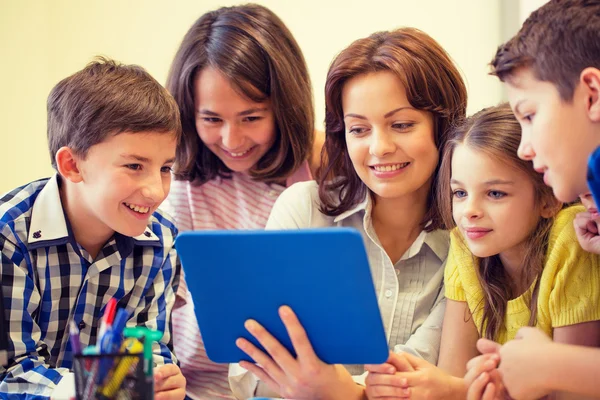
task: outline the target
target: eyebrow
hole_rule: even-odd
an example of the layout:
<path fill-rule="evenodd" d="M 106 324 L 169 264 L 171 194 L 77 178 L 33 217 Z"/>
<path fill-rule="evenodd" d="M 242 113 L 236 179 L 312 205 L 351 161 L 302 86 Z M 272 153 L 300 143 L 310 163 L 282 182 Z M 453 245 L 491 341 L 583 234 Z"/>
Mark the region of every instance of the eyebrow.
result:
<path fill-rule="evenodd" d="M 140 162 L 147 163 L 152 162 L 149 158 L 134 154 L 121 154 L 120 156 L 124 158 L 133 159 Z M 164 163 L 166 164 L 175 162 L 175 158 L 168 158 Z"/>
<path fill-rule="evenodd" d="M 250 115 L 255 113 L 267 111 L 269 109 L 266 107 L 255 107 L 257 108 L 253 108 L 239 112 L 236 116 L 245 116 Z M 197 112 L 200 114 L 216 117 L 220 117 L 220 114 L 217 113 L 207 109 L 201 109 Z"/>
<path fill-rule="evenodd" d="M 408 106 L 403 106 L 405 107 L 400 107 L 385 114 L 383 118 L 388 118 L 398 112 L 405 109 L 416 110 L 412 107 Z M 368 119 L 364 116 L 358 114 L 350 113 L 344 116 L 344 118 L 352 117 L 354 118 L 366 120 Z"/>
<path fill-rule="evenodd" d="M 510 181 L 498 179 L 488 181 L 484 182 L 484 185 L 490 186 L 495 185 L 512 185 L 516 183 L 514 181 Z M 459 181 L 455 179 L 451 179 L 450 183 L 453 184 L 458 185 L 462 185 L 462 182 Z"/>

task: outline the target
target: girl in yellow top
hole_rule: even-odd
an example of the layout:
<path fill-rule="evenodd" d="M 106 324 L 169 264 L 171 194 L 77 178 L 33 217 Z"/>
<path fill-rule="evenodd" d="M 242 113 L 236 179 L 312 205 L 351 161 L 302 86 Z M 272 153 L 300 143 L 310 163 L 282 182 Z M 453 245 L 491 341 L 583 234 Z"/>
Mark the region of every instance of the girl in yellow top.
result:
<path fill-rule="evenodd" d="M 391 356 L 386 364 L 367 367 L 371 372 L 366 381 L 368 398 L 455 399 L 503 399 L 506 394 L 500 376 L 495 369 L 487 372 L 490 363 L 497 363 L 493 355 L 480 356 L 475 344 L 481 336 L 502 343 L 513 338 L 520 327 L 531 325 L 539 328 L 558 342 L 598 346 L 600 332 L 600 257 L 586 252 L 579 246 L 573 225 L 576 214 L 584 209 L 579 206 L 564 209 L 529 162 L 520 160 L 516 155 L 520 139 L 520 127 L 507 104 L 481 110 L 451 131 L 442 159 L 439 178 L 441 202 L 449 226 L 455 225 L 445 273 L 447 303 L 443 327 L 438 367 L 405 354 Z"/>

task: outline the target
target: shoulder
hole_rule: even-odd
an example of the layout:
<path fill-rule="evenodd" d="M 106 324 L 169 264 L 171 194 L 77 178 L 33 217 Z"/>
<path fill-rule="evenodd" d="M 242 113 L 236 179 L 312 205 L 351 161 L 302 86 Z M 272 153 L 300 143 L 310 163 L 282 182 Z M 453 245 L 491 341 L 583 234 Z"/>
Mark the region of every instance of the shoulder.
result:
<path fill-rule="evenodd" d="M 274 207 L 280 207 L 298 209 L 319 209 L 320 200 L 319 199 L 319 187 L 316 181 L 312 181 L 298 182 L 288 187 L 280 194 L 275 203 Z"/>
<path fill-rule="evenodd" d="M 559 212 L 555 219 L 551 229 L 542 277 L 542 281 L 541 285 L 550 288 L 555 286 L 561 287 L 566 284 L 571 285 L 576 281 L 580 281 L 580 283 L 586 285 L 591 284 L 590 279 L 591 275 L 596 274 L 600 266 L 600 256 L 595 254 L 590 253 L 582 249 L 577 239 L 573 223 L 576 214 L 585 210 L 583 206 L 571 206 Z"/>
<path fill-rule="evenodd" d="M 38 180 L 12 190 L 3 194 L 0 198 L 0 230 L 3 236 L 8 238 L 11 234 L 19 236 L 22 238 L 27 238 L 27 231 L 33 206 L 38 195 L 50 179 L 46 178 Z"/>
<path fill-rule="evenodd" d="M 450 234 L 450 247 L 446 264 L 445 275 L 448 282 L 460 280 L 464 286 L 474 288 L 478 286 L 478 281 L 475 269 L 475 259 L 457 228 L 454 228 Z"/>
<path fill-rule="evenodd" d="M 284 229 L 316 227 L 325 227 L 333 225 L 333 218 L 325 215 L 320 211 L 319 189 L 318 185 L 315 181 L 297 182 L 284 190 L 276 201 L 272 209 L 267 225 L 267 229 Z"/>
<path fill-rule="evenodd" d="M 290 200 L 299 197 L 303 200 L 310 199 L 318 201 L 319 197 L 318 192 L 319 187 L 316 181 L 311 180 L 309 181 L 299 182 L 295 183 L 284 190 L 280 196 L 280 198 L 284 197 L 290 199 Z"/>
<path fill-rule="evenodd" d="M 566 246 L 578 251 L 583 251 L 580 246 L 577 239 L 573 223 L 575 218 L 578 213 L 585 211 L 584 207 L 580 205 L 568 207 L 560 211 L 556 216 L 551 229 L 549 239 L 549 245 L 548 250 L 551 251 L 559 249 Z"/>
<path fill-rule="evenodd" d="M 30 215 L 34 203 L 37 196 L 49 180 L 48 178 L 36 181 L 14 189 L 4 194 L 0 197 L 0 221 L 4 223 L 23 217 L 25 215 Z"/>

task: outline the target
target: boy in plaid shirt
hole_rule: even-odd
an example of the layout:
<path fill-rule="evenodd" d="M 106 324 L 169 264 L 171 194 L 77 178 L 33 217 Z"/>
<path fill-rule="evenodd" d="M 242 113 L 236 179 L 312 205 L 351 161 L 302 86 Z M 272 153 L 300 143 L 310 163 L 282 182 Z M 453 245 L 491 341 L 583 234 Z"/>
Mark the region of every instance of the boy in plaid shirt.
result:
<path fill-rule="evenodd" d="M 100 59 L 55 85 L 48 99 L 48 139 L 52 165 L 58 171 L 53 177 L 32 182 L 0 196 L 0 274 L 9 338 L 7 366 L 0 366 L 0 398 L 18 397 L 47 398 L 73 364 L 73 353 L 68 340 L 71 319 L 79 326 L 82 347 L 96 343 L 100 320 L 108 300 L 114 297 L 129 314 L 128 326 L 143 326 L 163 332 L 162 341 L 154 344 L 155 382 L 156 398 L 184 398 L 185 382 L 173 356 L 170 316 L 179 279 L 180 267 L 173 244 L 177 232 L 172 221 L 156 209 L 169 193 L 172 166 L 181 129 L 177 105 L 165 89 L 140 67 L 122 65 L 110 60 Z"/>

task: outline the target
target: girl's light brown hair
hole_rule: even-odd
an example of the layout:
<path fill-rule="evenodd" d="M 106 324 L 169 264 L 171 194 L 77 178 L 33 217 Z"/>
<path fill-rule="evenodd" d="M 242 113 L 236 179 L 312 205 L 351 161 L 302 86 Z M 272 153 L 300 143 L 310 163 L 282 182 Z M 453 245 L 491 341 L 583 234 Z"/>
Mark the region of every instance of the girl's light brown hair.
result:
<path fill-rule="evenodd" d="M 167 82 L 167 88 L 175 99 L 180 109 L 183 131 L 183 139 L 177 150 L 175 173 L 176 179 L 192 181 L 196 184 L 201 184 L 217 177 L 229 177 L 231 172 L 220 159 L 209 150 L 200 139 L 196 127 L 196 111 L 194 105 L 194 82 L 198 72 L 207 67 L 215 68 L 227 78 L 240 94 L 255 102 L 270 100 L 276 123 L 276 140 L 272 147 L 258 162 L 249 174 L 256 180 L 266 182 L 279 182 L 293 173 L 309 156 L 312 148 L 314 127 L 314 111 L 311 85 L 305 61 L 298 45 L 284 23 L 269 9 L 254 3 L 232 7 L 223 7 L 203 15 L 194 23 L 185 36 L 171 66 Z"/>
<path fill-rule="evenodd" d="M 496 160 L 500 160 L 509 166 L 524 172 L 529 178 L 534 188 L 535 200 L 540 207 L 546 202 L 555 202 L 551 188 L 544 184 L 542 176 L 534 170 L 532 163 L 519 159 L 517 152 L 521 136 L 521 128 L 508 104 L 504 103 L 498 106 L 483 109 L 456 126 L 451 130 L 443 152 L 438 179 L 438 199 L 446 227 L 456 227 L 452 213 L 451 166 L 453 154 L 458 145 L 463 145 L 483 153 Z M 508 301 L 522 294 L 515 292 L 514 287 L 503 267 L 499 255 L 489 257 L 483 258 L 474 257 L 474 263 L 479 281 L 484 293 L 482 308 L 483 312 L 482 324 L 478 327 L 482 336 L 495 341 L 504 324 Z M 539 280 L 544 265 L 550 230 L 555 218 L 541 218 L 527 240 L 526 253 L 523 259 L 521 281 L 528 287 L 535 282 L 529 303 L 531 314 L 529 324 L 534 326 L 536 319 L 537 299 Z M 460 245 L 468 249 L 461 235 L 455 235 L 461 240 Z"/>
<path fill-rule="evenodd" d="M 364 199 L 368 189 L 358 176 L 349 157 L 345 137 L 344 113 L 342 107 L 342 90 L 347 81 L 359 75 L 381 71 L 389 71 L 395 74 L 405 88 L 408 101 L 416 109 L 431 112 L 434 120 L 434 135 L 436 145 L 440 151 L 446 141 L 447 131 L 454 121 L 465 116 L 467 96 L 465 85 L 459 72 L 449 56 L 437 42 L 422 31 L 412 28 L 402 28 L 397 30 L 374 33 L 370 36 L 354 42 L 337 56 L 330 67 L 327 77 L 325 90 L 326 110 L 326 137 L 322 154 L 321 169 L 319 175 L 319 194 L 322 212 L 327 215 L 336 216 L 352 208 Z M 431 221 L 426 229 L 430 231 L 443 227 L 437 203 L 436 186 L 432 185 L 423 225 Z M 339 197 L 330 195 L 339 192 Z M 437 177 L 437 168 L 433 177 Z"/>

